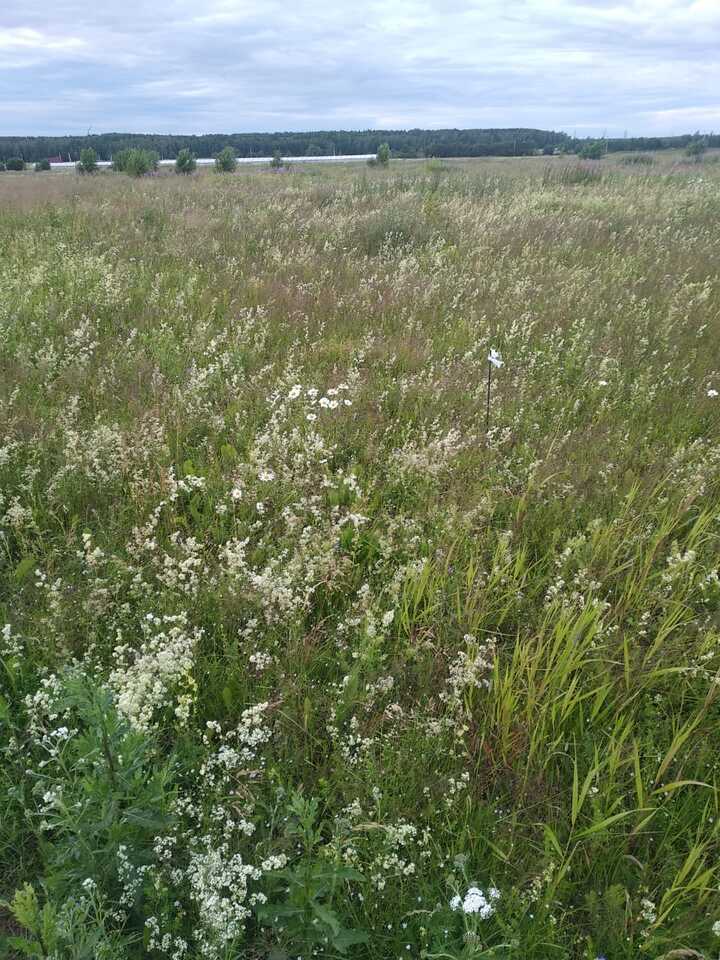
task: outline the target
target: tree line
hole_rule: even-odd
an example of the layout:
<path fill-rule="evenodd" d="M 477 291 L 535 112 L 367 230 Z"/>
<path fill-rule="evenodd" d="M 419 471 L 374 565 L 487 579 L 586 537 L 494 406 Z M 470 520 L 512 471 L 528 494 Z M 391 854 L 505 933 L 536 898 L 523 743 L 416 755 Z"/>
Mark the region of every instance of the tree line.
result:
<path fill-rule="evenodd" d="M 163 159 L 176 159 L 182 150 L 189 150 L 197 157 L 215 157 L 227 146 L 238 157 L 269 156 L 295 157 L 343 154 L 375 154 L 382 143 L 387 143 L 394 157 L 403 158 L 432 157 L 519 156 L 558 152 L 580 153 L 591 141 L 572 137 L 565 133 L 538 129 L 511 128 L 507 129 L 485 129 L 326 131 L 307 132 L 180 135 L 106 133 L 81 136 L 37 137 L 0 137 L 0 162 L 19 157 L 28 164 L 49 159 L 77 161 L 83 149 L 93 149 L 99 161 L 111 161 L 117 154 L 130 150 L 150 151 Z M 603 152 L 634 151 L 650 151 L 685 147 L 700 136 L 696 133 L 669 137 L 627 137 L 602 139 Z M 720 135 L 710 134 L 703 138 L 708 147 L 720 147 Z"/>
<path fill-rule="evenodd" d="M 571 140 L 565 133 L 520 128 L 516 129 L 475 129 L 384 131 L 340 131 L 189 135 L 134 134 L 112 133 L 80 136 L 42 137 L 0 137 L 0 159 L 20 157 L 29 163 L 47 158 L 77 161 L 82 149 L 93 148 L 99 160 L 110 161 L 121 150 L 142 149 L 156 152 L 163 159 L 176 159 L 181 150 L 188 149 L 197 157 L 214 157 L 228 145 L 240 157 L 271 156 L 277 153 L 284 157 L 293 157 L 353 154 L 375 154 L 382 143 L 388 143 L 393 156 L 403 158 L 434 156 L 439 157 L 511 155 L 530 155 L 547 147 L 557 147 Z"/>

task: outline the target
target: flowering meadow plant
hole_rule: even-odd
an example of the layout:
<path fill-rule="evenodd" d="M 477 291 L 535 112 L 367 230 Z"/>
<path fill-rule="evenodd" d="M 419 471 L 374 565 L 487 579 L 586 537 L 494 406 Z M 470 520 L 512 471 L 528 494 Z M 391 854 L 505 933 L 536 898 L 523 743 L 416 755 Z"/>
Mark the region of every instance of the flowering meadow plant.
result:
<path fill-rule="evenodd" d="M 659 164 L 639 174 L 607 157 L 597 177 L 545 175 L 545 161 L 396 163 L 391 171 L 348 168 L 136 181 L 66 174 L 0 187 L 0 956 L 98 960 L 274 958 L 612 960 L 719 954 L 718 737 L 720 730 L 720 380 L 719 167 L 702 178 Z"/>

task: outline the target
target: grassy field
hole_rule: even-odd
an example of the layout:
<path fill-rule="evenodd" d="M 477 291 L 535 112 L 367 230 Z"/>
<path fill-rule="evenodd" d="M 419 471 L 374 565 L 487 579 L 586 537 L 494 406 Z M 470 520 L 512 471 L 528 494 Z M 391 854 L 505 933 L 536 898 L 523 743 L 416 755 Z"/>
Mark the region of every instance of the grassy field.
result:
<path fill-rule="evenodd" d="M 543 960 L 718 957 L 720 922 L 720 164 L 626 164 L 612 159 L 590 169 L 563 161 L 393 163 L 389 171 L 352 168 L 132 180 L 116 175 L 0 175 L 0 898 L 0 955 L 77 960 L 287 958 L 509 958 Z M 488 367 L 489 350 L 500 351 L 504 365 Z"/>

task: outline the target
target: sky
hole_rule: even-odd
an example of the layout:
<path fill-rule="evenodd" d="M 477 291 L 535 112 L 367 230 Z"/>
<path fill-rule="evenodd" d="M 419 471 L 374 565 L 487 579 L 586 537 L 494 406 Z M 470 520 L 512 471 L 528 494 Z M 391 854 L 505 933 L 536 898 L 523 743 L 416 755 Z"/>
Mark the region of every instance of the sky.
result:
<path fill-rule="evenodd" d="M 651 135 L 720 130 L 720 0 L 314 0 L 152 0 L 6 0 L 0 3 L 0 135 L 76 134 L 110 132 L 188 133 L 427 127 L 531 127 L 560 130 L 579 136 Z"/>

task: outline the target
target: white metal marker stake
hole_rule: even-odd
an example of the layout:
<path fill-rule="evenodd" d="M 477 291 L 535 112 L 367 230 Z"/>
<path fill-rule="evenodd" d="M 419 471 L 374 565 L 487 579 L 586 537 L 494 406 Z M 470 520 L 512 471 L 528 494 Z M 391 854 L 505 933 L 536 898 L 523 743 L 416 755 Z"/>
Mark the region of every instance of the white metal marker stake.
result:
<path fill-rule="evenodd" d="M 504 362 L 499 352 L 491 348 L 488 358 L 487 392 L 486 401 L 486 434 L 489 430 L 490 418 L 491 375 L 493 366 L 499 368 L 503 366 Z"/>

